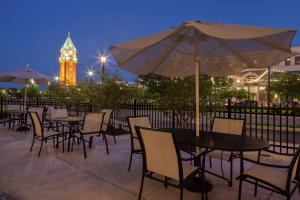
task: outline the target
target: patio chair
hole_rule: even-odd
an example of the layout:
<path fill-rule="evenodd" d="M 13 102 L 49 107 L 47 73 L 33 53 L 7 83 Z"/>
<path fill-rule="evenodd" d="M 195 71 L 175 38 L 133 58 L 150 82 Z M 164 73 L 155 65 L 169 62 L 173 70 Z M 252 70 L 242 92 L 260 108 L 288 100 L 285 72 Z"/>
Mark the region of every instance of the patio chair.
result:
<path fill-rule="evenodd" d="M 52 132 L 46 131 L 48 132 L 44 132 L 44 128 L 37 112 L 33 111 L 29 111 L 29 113 L 31 120 L 33 124 L 33 140 L 31 145 L 30 152 L 32 151 L 33 146 L 36 139 L 41 141 L 41 143 L 39 151 L 38 156 L 40 156 L 43 145 L 43 143 L 48 141 L 49 140 L 53 140 L 53 143 L 58 133 Z"/>
<path fill-rule="evenodd" d="M 39 118 L 40 119 L 42 124 L 44 124 L 44 108 L 42 107 L 29 107 L 28 109 L 28 113 L 27 111 L 26 116 L 24 121 L 25 125 L 24 123 L 25 129 L 25 134 L 27 134 L 27 127 L 31 128 L 33 123 L 32 122 L 29 116 L 29 112 L 36 112 L 38 114 Z"/>
<path fill-rule="evenodd" d="M 125 134 L 129 134 L 129 131 L 125 130 L 121 123 L 117 124 L 113 124 L 111 118 L 113 111 L 114 110 L 107 109 L 103 109 L 100 111 L 106 113 L 105 117 L 104 118 L 103 126 L 102 130 L 104 134 L 112 136 L 114 140 L 115 145 L 116 143 L 116 136 L 125 135 Z M 116 120 L 115 121 L 116 123 Z"/>
<path fill-rule="evenodd" d="M 147 116 L 141 116 L 137 117 L 128 117 L 127 119 L 130 131 L 130 138 L 131 144 L 130 159 L 128 169 L 130 172 L 132 160 L 133 154 L 141 154 L 142 152 L 142 151 L 138 137 L 136 131 L 134 127 L 137 126 L 147 128 L 152 128 L 149 117 Z"/>
<path fill-rule="evenodd" d="M 168 185 L 173 186 L 180 188 L 180 200 L 184 199 L 183 198 L 183 190 L 185 182 L 190 178 L 194 177 L 196 174 L 200 173 L 200 168 L 187 164 L 183 164 L 181 158 L 179 150 L 177 147 L 175 138 L 174 134 L 166 132 L 157 131 L 140 127 L 136 127 L 137 135 L 141 144 L 142 153 L 143 157 L 143 166 L 141 184 L 138 199 L 141 199 L 144 182 L 144 177 L 156 180 L 162 182 L 167 187 Z M 157 175 L 165 177 L 164 179 L 154 176 Z"/>
<path fill-rule="evenodd" d="M 63 108 L 62 109 L 58 109 L 50 107 L 49 110 L 50 118 L 48 122 L 48 130 L 52 128 L 54 130 L 55 128 L 58 133 L 60 131 L 59 128 L 63 128 L 62 132 L 64 132 L 64 129 L 65 127 L 70 128 L 67 123 L 62 123 L 54 122 L 53 119 L 59 118 L 63 118 L 68 117 L 68 113 L 67 109 Z"/>
<path fill-rule="evenodd" d="M 84 152 L 84 156 L 85 160 L 87 158 L 86 149 L 85 143 L 88 143 L 91 148 L 91 146 L 92 138 L 95 136 L 100 136 L 102 132 L 103 121 L 104 119 L 105 113 L 100 112 L 98 113 L 87 113 L 84 118 L 83 126 L 77 131 L 79 135 L 78 137 L 81 139 L 83 147 Z M 105 134 L 102 134 L 103 138 L 104 142 L 105 140 L 106 150 L 107 154 L 109 154 L 108 146 L 107 141 Z"/>
<path fill-rule="evenodd" d="M 15 127 L 19 125 L 20 125 L 22 118 L 22 117 L 19 113 L 15 114 L 17 113 L 10 113 L 8 115 L 8 119 L 9 120 L 5 121 L 9 123 L 9 128 L 12 128 L 14 130 Z M 19 104 L 7 104 L 6 106 L 6 110 L 9 112 L 9 111 L 20 110 L 21 110 L 21 105 Z"/>
<path fill-rule="evenodd" d="M 257 162 L 251 167 L 245 171 L 243 173 L 240 177 L 239 192 L 239 198 L 240 200 L 242 189 L 242 185 L 243 181 L 250 183 L 255 185 L 254 194 L 256 197 L 257 193 L 257 188 L 258 186 L 276 193 L 280 194 L 284 196 L 289 200 L 297 188 L 297 186 L 300 194 L 300 146 L 292 159 L 289 166 L 285 167 L 265 163 Z M 295 186 L 291 187 L 294 182 Z"/>
<path fill-rule="evenodd" d="M 233 164 L 234 152 L 228 151 L 217 150 L 213 150 L 206 154 L 209 158 L 210 163 L 210 167 L 212 167 L 211 160 L 213 158 L 220 159 L 221 163 L 221 171 L 222 175 L 217 174 L 207 170 L 207 172 L 218 177 L 227 181 L 229 186 L 231 187 L 232 185 Z M 226 118 L 214 117 L 211 131 L 214 132 L 229 134 L 241 135 L 244 134 L 245 128 L 245 120 L 243 119 L 230 119 Z M 223 165 L 223 160 L 230 162 L 230 175 L 229 179 L 224 176 Z"/>

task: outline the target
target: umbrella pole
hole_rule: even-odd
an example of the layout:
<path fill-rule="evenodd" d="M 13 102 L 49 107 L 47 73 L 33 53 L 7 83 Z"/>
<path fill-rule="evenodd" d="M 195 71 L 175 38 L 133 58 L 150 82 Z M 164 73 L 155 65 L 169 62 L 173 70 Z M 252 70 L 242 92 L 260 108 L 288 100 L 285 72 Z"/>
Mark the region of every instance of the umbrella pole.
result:
<path fill-rule="evenodd" d="M 199 78 L 200 66 L 200 62 L 199 55 L 198 55 L 195 60 L 195 89 L 196 105 L 196 121 L 195 119 L 196 125 L 196 136 L 199 136 L 200 134 L 200 95 L 199 91 L 200 83 Z"/>
<path fill-rule="evenodd" d="M 24 97 L 24 105 L 23 109 L 26 110 L 26 106 L 27 96 L 27 86 L 25 83 L 25 87 L 24 94 L 25 92 Z"/>

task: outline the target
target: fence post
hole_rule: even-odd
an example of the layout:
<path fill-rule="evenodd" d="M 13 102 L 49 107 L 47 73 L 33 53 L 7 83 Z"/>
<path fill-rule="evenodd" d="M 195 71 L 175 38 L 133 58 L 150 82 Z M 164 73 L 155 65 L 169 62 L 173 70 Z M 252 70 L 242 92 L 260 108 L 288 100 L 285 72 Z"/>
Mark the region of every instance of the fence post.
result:
<path fill-rule="evenodd" d="M 175 128 L 175 111 L 176 110 L 172 109 L 172 130 L 176 129 Z"/>
<path fill-rule="evenodd" d="M 138 116 L 137 115 L 137 103 L 135 98 L 134 100 L 134 117 Z"/>
<path fill-rule="evenodd" d="M 228 118 L 231 118 L 231 99 L 228 98 Z"/>
<path fill-rule="evenodd" d="M 1 97 L 1 112 L 0 119 L 3 119 L 3 116 L 4 112 L 3 114 L 4 109 L 3 108 L 3 97 Z"/>

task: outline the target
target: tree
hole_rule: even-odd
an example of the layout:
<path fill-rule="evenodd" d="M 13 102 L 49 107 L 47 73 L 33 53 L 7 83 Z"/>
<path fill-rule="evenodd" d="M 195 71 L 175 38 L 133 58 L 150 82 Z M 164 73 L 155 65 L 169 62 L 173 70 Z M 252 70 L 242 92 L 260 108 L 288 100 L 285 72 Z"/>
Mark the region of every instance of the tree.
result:
<path fill-rule="evenodd" d="M 194 113 L 190 111 L 194 110 L 195 102 L 195 80 L 194 76 L 183 78 L 169 78 L 151 74 L 152 75 L 140 76 L 139 79 L 139 84 L 143 85 L 146 89 L 146 93 L 145 97 L 155 100 L 159 106 L 163 106 L 166 110 L 173 110 L 175 114 L 175 119 L 179 125 L 184 127 L 190 119 L 194 118 Z M 226 78 L 216 77 L 218 78 L 212 78 L 208 76 L 200 76 L 200 101 L 203 105 L 207 102 L 216 101 L 220 101 L 219 97 L 219 93 L 226 88 L 230 87 L 230 80 Z M 169 111 L 164 113 L 169 114 Z"/>
<path fill-rule="evenodd" d="M 299 98 L 300 96 L 299 87 L 300 89 L 300 77 L 298 73 L 292 72 L 283 72 L 285 73 L 281 73 L 274 77 L 272 81 L 270 86 L 270 90 L 273 94 L 277 94 L 283 99 L 287 102 L 291 101 L 294 98 Z"/>

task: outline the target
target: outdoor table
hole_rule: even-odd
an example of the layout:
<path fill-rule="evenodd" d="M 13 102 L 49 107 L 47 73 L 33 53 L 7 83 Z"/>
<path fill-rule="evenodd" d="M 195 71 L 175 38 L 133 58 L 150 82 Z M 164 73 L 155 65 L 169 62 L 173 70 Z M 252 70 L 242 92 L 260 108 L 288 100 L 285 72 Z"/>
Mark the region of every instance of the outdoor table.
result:
<path fill-rule="evenodd" d="M 269 148 L 269 143 L 266 141 L 257 139 L 247 136 L 219 133 L 207 131 L 201 131 L 199 136 L 195 136 L 195 130 L 181 129 L 169 129 L 169 131 L 175 134 L 175 138 L 179 148 L 183 146 L 185 147 L 188 146 L 195 148 L 197 147 L 204 148 L 207 150 L 217 150 L 232 151 L 236 151 L 240 152 L 240 176 L 243 172 L 243 152 L 256 151 L 265 150 Z M 191 183 L 187 185 L 187 189 L 194 191 L 203 192 L 207 192 L 211 190 L 212 186 L 209 180 L 205 179 L 205 154 L 204 152 L 203 163 L 203 176 L 201 180 L 197 179 L 191 179 Z"/>
<path fill-rule="evenodd" d="M 68 143 L 68 152 L 70 149 L 70 142 L 72 135 L 75 130 L 77 125 L 84 120 L 82 117 L 70 116 L 68 117 L 61 117 L 52 119 L 50 120 L 58 123 L 62 123 L 61 124 L 64 125 L 63 123 L 68 123 L 69 125 L 69 129 L 68 136 L 69 134 Z M 63 141 L 64 143 L 64 140 Z"/>

